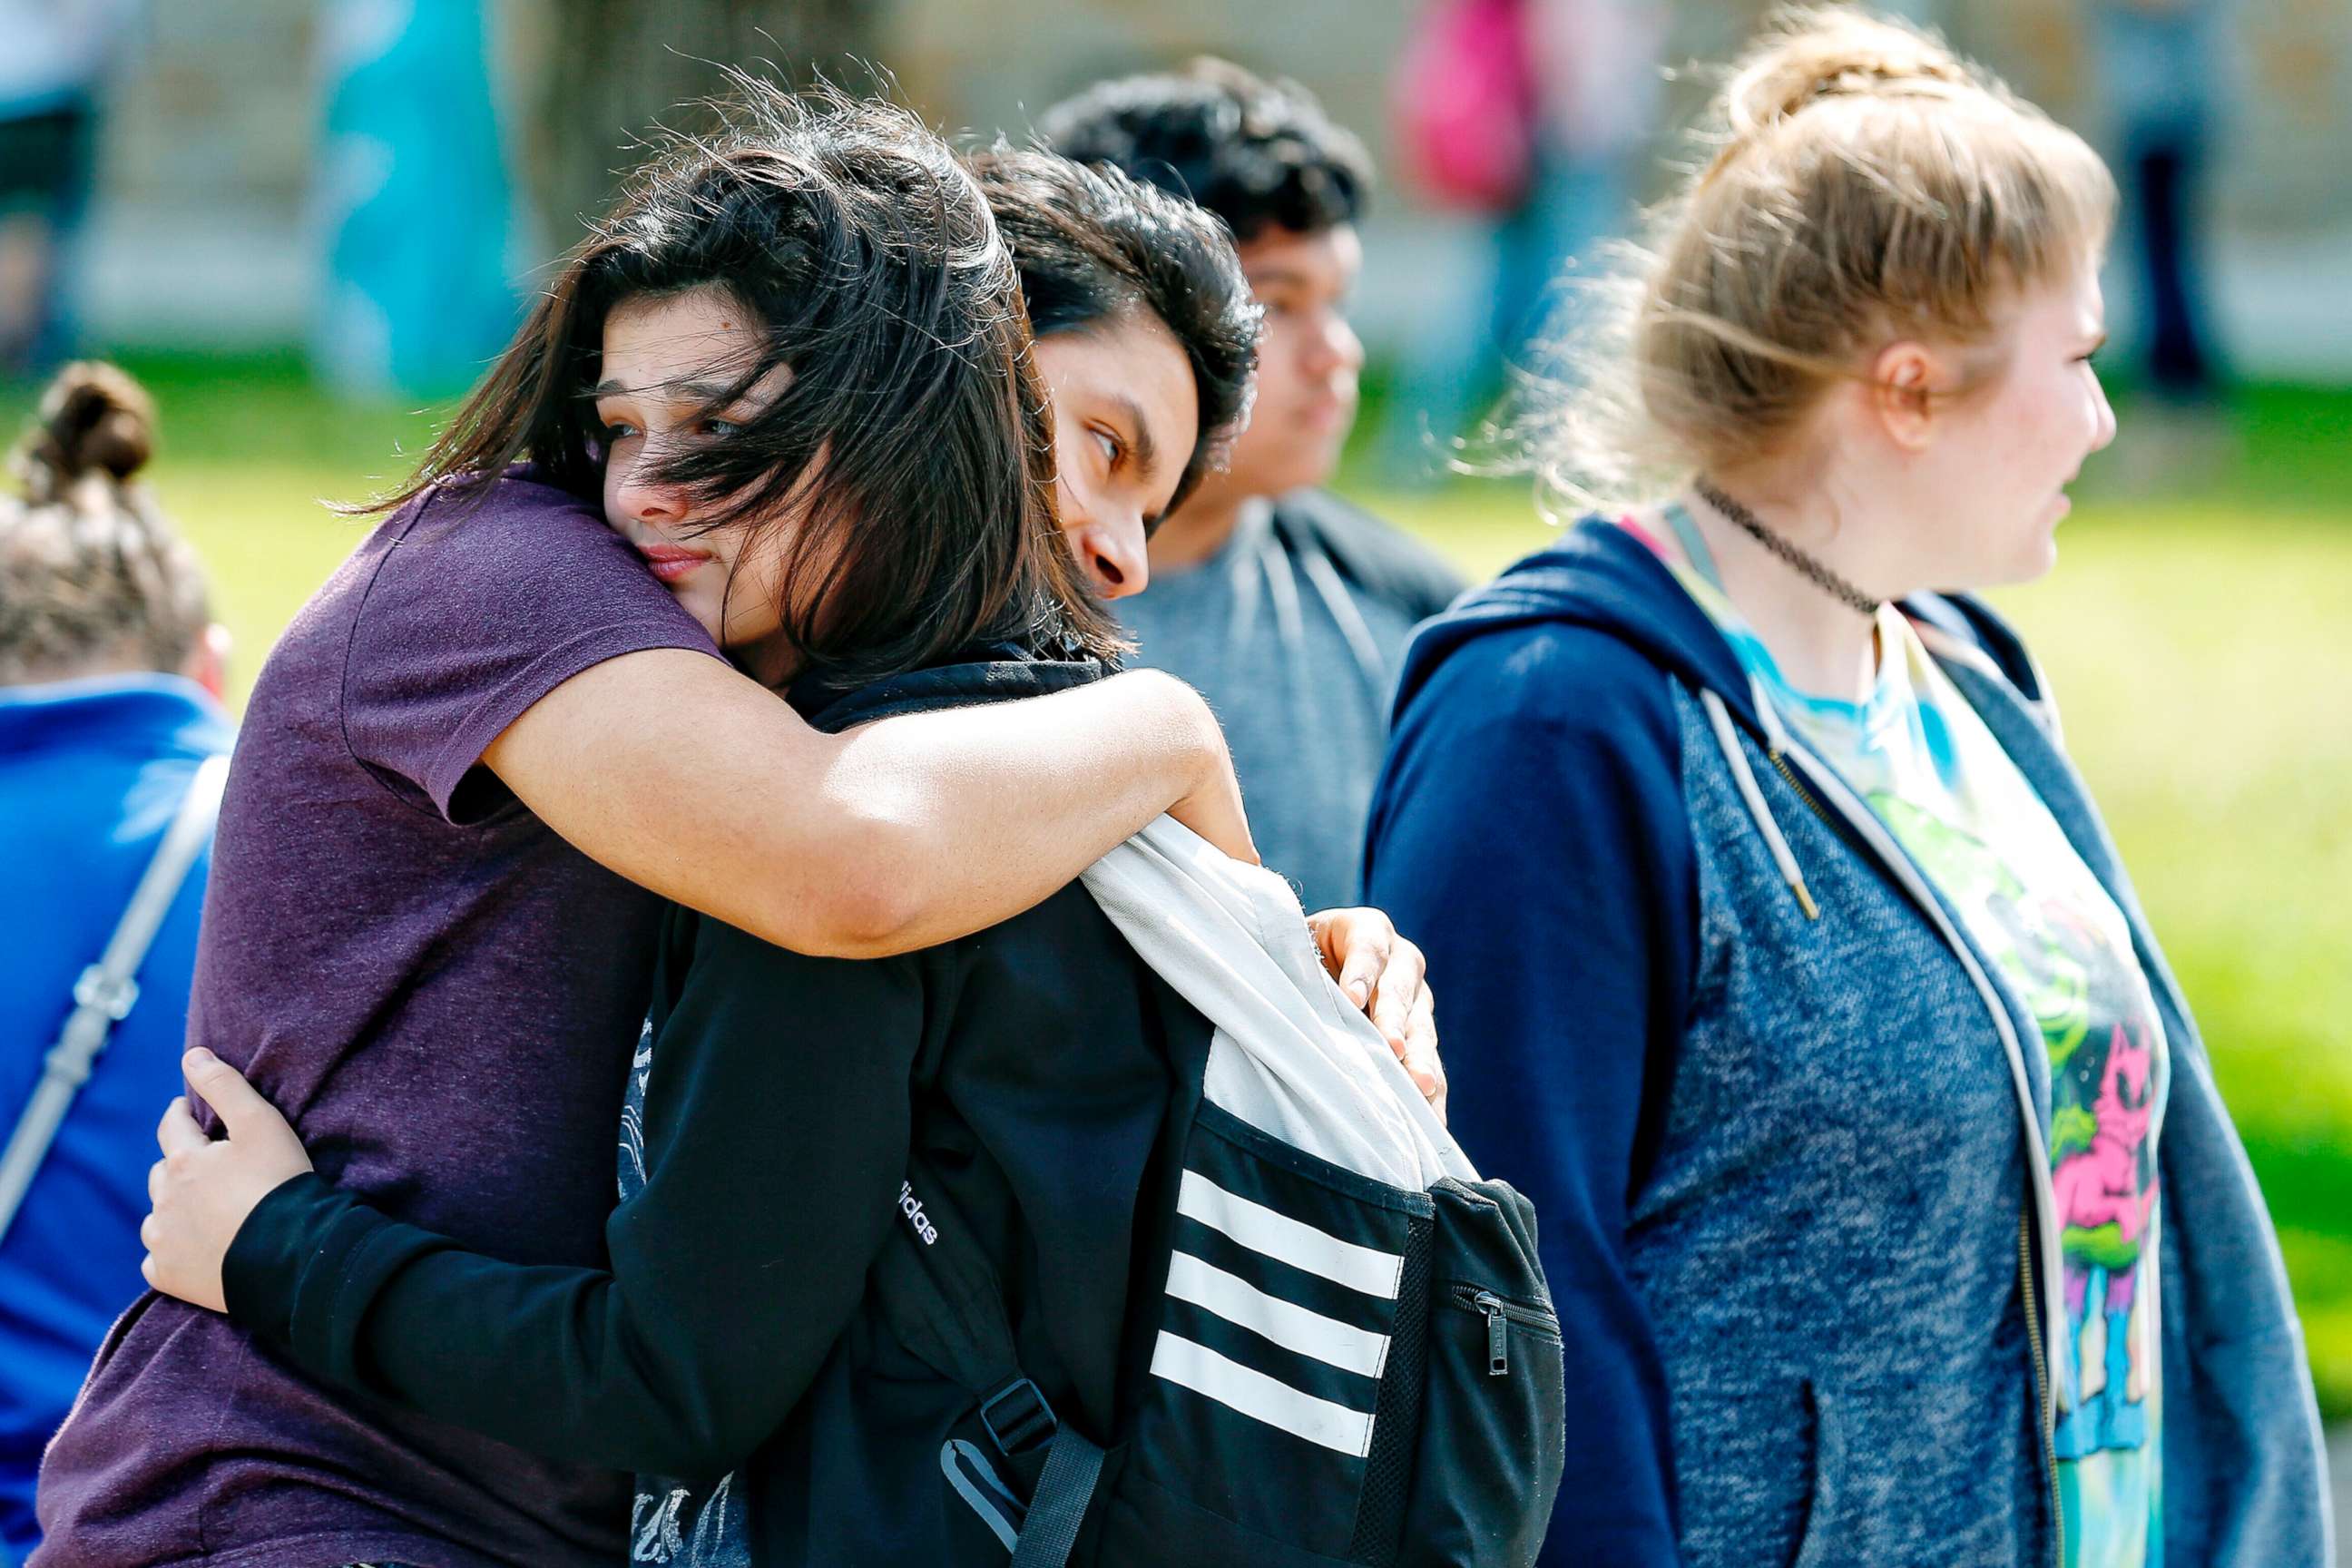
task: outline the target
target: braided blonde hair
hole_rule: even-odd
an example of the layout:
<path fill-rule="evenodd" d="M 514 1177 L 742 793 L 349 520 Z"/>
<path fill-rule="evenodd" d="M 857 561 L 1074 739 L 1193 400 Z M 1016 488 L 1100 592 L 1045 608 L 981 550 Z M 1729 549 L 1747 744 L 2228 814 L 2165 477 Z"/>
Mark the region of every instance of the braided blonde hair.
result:
<path fill-rule="evenodd" d="M 22 495 L 0 497 L 0 685 L 26 684 L 126 668 L 177 671 L 194 651 L 211 620 L 207 583 L 194 552 L 161 513 L 135 476 L 152 456 L 154 433 L 153 402 L 136 382 L 113 365 L 84 362 L 65 367 L 44 393 L 35 422 L 10 461 Z"/>
<path fill-rule="evenodd" d="M 1585 316 L 1591 335 L 1561 356 L 1580 373 L 1535 420 L 1538 468 L 1550 489 L 1579 503 L 1622 501 L 1784 451 L 1832 385 L 1864 375 L 1877 349 L 1908 336 L 1960 349 L 1967 393 L 1998 375 L 2005 315 L 2021 293 L 2061 280 L 2105 247 L 2117 199 L 2111 174 L 2085 142 L 1927 33 L 1851 8 L 1806 6 L 1778 11 L 1715 98 L 1699 135 L 1711 154 L 1653 216 L 1649 239 L 1601 289 L 1603 307 Z"/>

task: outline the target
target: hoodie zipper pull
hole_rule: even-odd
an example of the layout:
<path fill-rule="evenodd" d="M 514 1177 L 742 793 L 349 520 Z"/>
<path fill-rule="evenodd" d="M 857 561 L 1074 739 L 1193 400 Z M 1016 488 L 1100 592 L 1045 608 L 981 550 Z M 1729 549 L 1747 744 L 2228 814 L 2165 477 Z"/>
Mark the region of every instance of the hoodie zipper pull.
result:
<path fill-rule="evenodd" d="M 1507 1322 L 1500 1299 L 1490 1291 L 1480 1291 L 1473 1299 L 1473 1306 L 1486 1317 L 1487 1326 L 1488 1372 L 1492 1376 L 1507 1376 L 1508 1373 L 1507 1348 Z"/>

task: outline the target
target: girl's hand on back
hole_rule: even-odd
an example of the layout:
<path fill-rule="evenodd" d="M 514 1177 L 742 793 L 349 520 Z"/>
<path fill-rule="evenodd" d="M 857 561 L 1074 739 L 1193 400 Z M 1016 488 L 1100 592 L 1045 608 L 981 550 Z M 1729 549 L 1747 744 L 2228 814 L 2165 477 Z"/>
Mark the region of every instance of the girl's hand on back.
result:
<path fill-rule="evenodd" d="M 1323 910 L 1307 917 L 1325 965 L 1350 1000 L 1369 1016 L 1442 1121 L 1444 1116 L 1447 1082 L 1438 1049 L 1432 994 L 1425 984 L 1425 959 L 1418 946 L 1399 935 L 1386 913 L 1373 908 Z"/>
<path fill-rule="evenodd" d="M 208 1138 L 194 1120 L 185 1098 L 173 1099 L 156 1133 L 164 1156 L 150 1169 L 151 1211 L 139 1234 L 147 1252 L 141 1272 L 152 1289 L 214 1311 L 226 1311 L 223 1267 L 226 1253 L 247 1217 L 274 1188 L 313 1167 L 298 1137 L 282 1115 L 231 1067 L 199 1047 L 185 1053 L 183 1068 L 194 1091 L 217 1113 L 227 1137 L 218 1141 Z"/>

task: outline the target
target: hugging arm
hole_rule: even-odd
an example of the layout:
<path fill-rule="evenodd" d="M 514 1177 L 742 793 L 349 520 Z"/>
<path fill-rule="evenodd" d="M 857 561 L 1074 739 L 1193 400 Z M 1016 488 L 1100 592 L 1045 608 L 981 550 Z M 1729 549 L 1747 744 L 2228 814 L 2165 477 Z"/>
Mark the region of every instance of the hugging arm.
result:
<path fill-rule="evenodd" d="M 866 1268 L 893 1222 L 909 1142 L 909 1071 L 922 1035 L 924 959 L 855 963 L 802 958 L 703 920 L 684 988 L 656 1043 L 646 1131 L 657 1152 L 645 1188 L 607 1222 L 610 1271 L 507 1264 L 387 1217 L 311 1173 L 271 1190 L 237 1231 L 222 1270 L 230 1315 L 316 1376 L 559 1459 L 697 1479 L 726 1473 L 773 1432 L 808 1386 L 862 1296 Z"/>
<path fill-rule="evenodd" d="M 1171 810 L 1228 854 L 1255 858 L 1221 732 L 1199 695 L 1171 677 L 1142 670 L 1033 700 L 887 719 L 836 736 L 819 733 L 772 693 L 706 654 L 656 647 L 607 659 L 575 674 L 538 699 L 488 744 L 480 758 L 526 805 L 579 849 L 631 881 L 785 947 L 814 954 L 866 958 L 929 947 L 1001 922 L 1041 901 L 1153 818 Z"/>
<path fill-rule="evenodd" d="M 1681 803 L 1675 721 L 1662 674 L 1601 634 L 1544 627 L 1524 637 L 1493 634 L 1459 647 L 1405 706 L 1373 808 L 1366 871 L 1369 894 L 1423 936 L 1441 1021 L 1458 1066 L 1450 1125 L 1481 1171 L 1517 1185 L 1537 1207 L 1541 1262 L 1562 1323 L 1570 1429 L 1564 1472 L 1542 1563 L 1665 1566 L 1677 1563 L 1666 1387 L 1654 1328 L 1629 1263 L 1629 1203 L 1643 1157 L 1645 1115 L 1662 1096 L 1684 1016 L 1695 947 L 1695 870 Z"/>
<path fill-rule="evenodd" d="M 384 521 L 353 569 L 363 584 L 342 651 L 336 710 L 349 753 L 396 794 L 465 827 L 496 816 L 509 793 L 582 852 L 629 880 L 779 944 L 813 954 L 866 958 L 916 950 L 997 923 L 1039 901 L 1160 813 L 1172 810 L 1230 855 L 1251 852 L 1223 739 L 1202 698 L 1171 678 L 1141 672 L 989 710 L 902 717 L 851 735 L 820 735 L 773 693 L 736 670 L 595 510 L 560 489 L 512 476 L 483 487 L 441 487 Z"/>
<path fill-rule="evenodd" d="M 1000 922 L 1040 902 L 1161 813 L 1171 812 L 1225 852 L 1255 858 L 1223 736 L 1198 694 L 1170 676 L 1138 670 L 1044 697 L 887 719 L 831 736 L 811 728 L 789 705 L 718 660 L 688 650 L 652 649 L 604 660 L 541 696 L 489 744 L 482 758 L 520 798 L 574 846 L 626 879 L 782 946 L 810 953 L 869 958 L 938 944 Z M 1335 910 L 1313 916 L 1319 951 L 1433 1100 L 1444 1095 L 1419 952 L 1373 910 Z"/>

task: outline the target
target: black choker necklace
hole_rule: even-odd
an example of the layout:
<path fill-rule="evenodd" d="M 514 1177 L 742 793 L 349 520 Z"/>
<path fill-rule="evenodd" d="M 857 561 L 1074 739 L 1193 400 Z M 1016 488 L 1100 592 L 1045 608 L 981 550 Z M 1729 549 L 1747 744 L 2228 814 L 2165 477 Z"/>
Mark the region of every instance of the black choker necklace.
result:
<path fill-rule="evenodd" d="M 1885 601 L 1858 588 L 1821 562 L 1769 529 L 1751 510 L 1702 477 L 1694 480 L 1693 490 L 1717 511 L 1813 584 L 1865 616 L 1874 616 Z"/>

